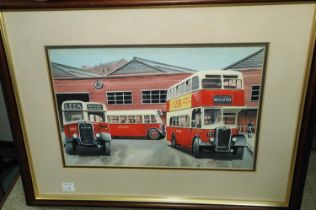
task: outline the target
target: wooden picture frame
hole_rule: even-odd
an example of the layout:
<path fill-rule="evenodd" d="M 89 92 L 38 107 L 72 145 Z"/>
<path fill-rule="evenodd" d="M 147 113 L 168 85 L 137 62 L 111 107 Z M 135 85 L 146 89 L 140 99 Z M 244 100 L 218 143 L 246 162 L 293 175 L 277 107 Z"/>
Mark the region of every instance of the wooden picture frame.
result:
<path fill-rule="evenodd" d="M 316 54 L 314 49 L 315 41 L 315 1 L 300 3 L 293 1 L 260 1 L 180 0 L 176 1 L 164 0 L 96 1 L 39 1 L 21 0 L 17 2 L 1 0 L 0 5 L 1 12 L 0 75 L 14 139 L 18 150 L 22 178 L 27 204 L 32 205 L 96 206 L 148 207 L 165 208 L 243 209 L 263 210 L 268 209 L 299 209 L 301 201 L 308 161 L 314 130 L 316 98 L 315 84 Z M 180 169 L 108 168 L 66 168 L 61 161 L 51 162 L 45 159 L 46 154 L 49 160 L 55 155 L 58 160 L 63 156 L 59 153 L 39 152 L 48 148 L 41 144 L 40 140 L 46 137 L 52 142 L 58 134 L 56 114 L 43 114 L 45 123 L 38 123 L 39 116 L 33 110 L 45 113 L 54 112 L 54 94 L 48 71 L 40 69 L 48 67 L 45 52 L 46 46 L 61 46 L 136 45 L 165 44 L 191 44 L 208 43 L 212 44 L 233 43 L 269 43 L 266 80 L 261 122 L 258 156 L 256 170 L 240 172 Z M 114 34 L 99 31 L 101 24 L 94 18 L 106 18 L 108 26 L 112 31 L 123 32 L 122 28 L 116 26 L 119 20 L 124 27 L 137 22 L 136 28 L 146 30 L 143 42 L 136 30 L 129 38 L 121 32 L 115 39 Z M 217 174 L 231 186 L 233 178 L 239 187 L 251 181 L 252 185 L 239 194 L 234 187 L 224 190 L 225 186 L 221 188 L 212 180 L 204 181 L 205 186 L 200 192 L 196 186 L 203 186 L 202 182 L 195 180 L 208 176 L 213 177 Z M 49 185 L 43 176 L 52 176 L 43 171 L 49 171 L 45 161 L 55 170 L 61 173 Z M 61 192 L 61 184 L 78 183 L 78 191 Z M 157 33 L 147 28 L 152 24 L 159 29 L 170 29 L 168 36 Z M 71 33 L 81 31 L 71 25 L 79 26 L 80 21 L 84 25 L 83 29 L 87 38 L 79 35 L 75 38 Z M 102 176 L 107 177 L 113 184 L 109 184 L 107 189 L 96 186 L 101 183 Z M 131 188 L 125 191 L 128 176 L 137 184 L 131 184 Z M 38 85 L 40 93 L 32 95 L 32 84 Z M 35 74 L 31 78 L 23 71 L 24 67 Z M 54 30 L 59 27 L 64 31 L 63 37 Z M 81 182 L 89 176 L 98 181 Z M 183 24 L 181 38 L 176 31 L 180 29 L 179 23 Z M 289 90 L 291 94 L 280 95 L 282 87 L 286 88 L 283 93 Z M 281 125 L 280 121 L 285 115 L 290 119 Z M 272 139 L 279 148 L 268 146 Z M 238 28 L 221 30 L 223 25 L 234 27 Z M 305 12 L 301 17 L 292 16 L 299 12 Z M 164 21 L 169 17 L 175 17 L 175 21 Z M 59 148 L 56 140 L 51 146 Z M 27 41 L 20 34 L 23 29 Z M 285 108 L 277 113 L 274 108 Z M 46 123 L 48 127 L 35 128 Z M 286 154 L 285 148 L 290 148 L 290 154 Z M 198 23 L 204 23 L 206 27 L 199 27 Z M 285 15 L 278 19 L 276 13 Z M 258 181 L 267 184 L 255 185 Z M 279 167 L 279 171 L 268 171 Z M 277 182 L 284 183 L 274 187 Z M 23 19 L 24 26 L 19 27 Z M 271 173 L 271 177 L 262 177 Z M 185 182 L 189 187 L 182 187 Z M 25 53 L 31 51 L 32 56 Z M 260 12 L 257 18 L 255 12 Z M 162 12 L 164 17 L 158 17 Z M 233 37 L 229 32 L 235 32 Z M 268 152 L 272 159 L 266 156 Z M 263 189 L 258 186 L 268 186 Z M 213 24 L 207 25 L 210 20 Z M 52 38 L 51 33 L 57 38 Z M 167 177 L 169 181 L 164 182 Z"/>

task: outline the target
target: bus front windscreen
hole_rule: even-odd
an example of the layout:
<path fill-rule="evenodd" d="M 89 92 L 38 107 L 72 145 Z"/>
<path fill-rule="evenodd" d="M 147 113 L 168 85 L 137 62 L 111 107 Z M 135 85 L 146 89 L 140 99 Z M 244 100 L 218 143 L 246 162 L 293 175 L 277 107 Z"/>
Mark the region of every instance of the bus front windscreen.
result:
<path fill-rule="evenodd" d="M 81 111 L 64 111 L 64 114 L 65 122 L 71 122 L 76 121 L 83 120 L 83 112 Z"/>
<path fill-rule="evenodd" d="M 105 113 L 101 112 L 88 112 L 89 121 L 96 122 L 105 122 Z"/>
<path fill-rule="evenodd" d="M 222 110 L 220 109 L 204 109 L 204 125 L 209 125 L 218 123 L 222 123 Z"/>

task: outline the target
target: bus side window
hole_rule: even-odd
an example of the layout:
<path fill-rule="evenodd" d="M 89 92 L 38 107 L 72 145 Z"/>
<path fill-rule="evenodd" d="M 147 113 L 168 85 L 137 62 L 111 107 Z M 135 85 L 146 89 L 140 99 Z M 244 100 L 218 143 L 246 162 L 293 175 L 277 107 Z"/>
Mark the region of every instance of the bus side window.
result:
<path fill-rule="evenodd" d="M 135 123 L 135 121 L 134 116 L 127 116 L 128 123 Z"/>
<path fill-rule="evenodd" d="M 189 127 L 189 120 L 187 119 L 189 119 L 187 115 L 182 115 L 184 116 L 180 116 L 179 119 L 179 126 L 182 127 Z"/>
<path fill-rule="evenodd" d="M 157 119 L 156 119 L 155 115 L 151 115 L 151 123 L 157 123 Z"/>
<path fill-rule="evenodd" d="M 150 115 L 144 115 L 144 123 L 150 123 Z"/>
<path fill-rule="evenodd" d="M 119 117 L 117 116 L 108 116 L 109 122 L 115 124 L 119 123 Z"/>
<path fill-rule="evenodd" d="M 126 116 L 120 116 L 119 118 L 119 122 L 122 124 L 126 123 Z"/>
<path fill-rule="evenodd" d="M 186 81 L 185 85 L 186 83 L 185 90 L 186 93 L 191 91 L 192 86 L 191 83 L 191 79 L 186 80 Z"/>
<path fill-rule="evenodd" d="M 176 88 L 175 97 L 178 97 L 180 94 L 180 85 L 177 85 Z"/>
<path fill-rule="evenodd" d="M 184 115 L 185 121 L 185 125 L 183 126 L 188 127 L 189 127 L 190 124 L 189 123 L 190 119 L 189 121 L 189 116 L 187 114 L 185 117 Z"/>
<path fill-rule="evenodd" d="M 199 89 L 199 78 L 200 77 L 196 76 L 192 78 L 192 90 L 196 90 Z"/>
<path fill-rule="evenodd" d="M 111 123 L 111 117 L 109 116 L 107 116 L 107 119 L 108 123 Z"/>
<path fill-rule="evenodd" d="M 195 127 L 200 128 L 201 126 L 201 109 L 199 108 L 197 109 L 192 110 L 192 127 Z"/>
<path fill-rule="evenodd" d="M 135 118 L 135 123 L 142 123 L 142 116 L 140 115 L 136 115 Z"/>
<path fill-rule="evenodd" d="M 185 92 L 185 82 L 182 82 L 180 85 L 180 94 L 186 93 Z"/>

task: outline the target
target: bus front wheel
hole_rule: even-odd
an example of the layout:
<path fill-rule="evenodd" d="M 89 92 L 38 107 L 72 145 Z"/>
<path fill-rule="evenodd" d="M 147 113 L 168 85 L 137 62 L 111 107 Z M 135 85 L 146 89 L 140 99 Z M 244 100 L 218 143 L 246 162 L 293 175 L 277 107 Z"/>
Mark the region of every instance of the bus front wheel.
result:
<path fill-rule="evenodd" d="M 192 149 L 193 156 L 197 158 L 200 158 L 201 154 L 200 149 L 199 142 L 198 138 L 195 138 L 193 142 Z"/>
<path fill-rule="evenodd" d="M 67 142 L 66 145 L 66 152 L 70 155 L 75 155 L 76 153 L 76 147 L 73 142 Z"/>
<path fill-rule="evenodd" d="M 238 159 L 243 159 L 244 153 L 245 148 L 243 147 L 238 147 L 236 153 Z"/>
<path fill-rule="evenodd" d="M 158 130 L 156 129 L 150 129 L 148 133 L 148 137 L 153 140 L 158 140 L 160 138 L 160 134 Z"/>
<path fill-rule="evenodd" d="M 105 155 L 106 155 L 110 156 L 111 154 L 111 143 L 109 142 L 105 142 L 104 145 L 104 149 Z"/>
<path fill-rule="evenodd" d="M 171 140 L 171 146 L 174 148 L 176 148 L 176 139 L 175 135 L 172 135 Z"/>

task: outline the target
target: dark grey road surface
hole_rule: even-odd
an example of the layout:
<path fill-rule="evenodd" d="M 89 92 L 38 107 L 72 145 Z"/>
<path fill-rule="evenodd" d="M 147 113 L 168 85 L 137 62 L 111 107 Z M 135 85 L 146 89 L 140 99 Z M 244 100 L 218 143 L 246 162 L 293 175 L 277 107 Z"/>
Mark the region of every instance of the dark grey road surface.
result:
<path fill-rule="evenodd" d="M 221 168 L 246 169 L 252 169 L 253 165 L 253 156 L 249 149 L 246 149 L 244 154 L 243 159 L 236 159 L 233 154 L 221 153 L 212 154 L 210 153 L 203 153 L 201 158 L 198 159 L 192 156 L 191 153 L 180 148 L 175 149 L 167 144 L 166 140 L 126 140 L 116 139 L 112 141 L 111 156 L 103 155 L 98 149 L 90 148 L 78 148 L 78 155 L 69 155 L 65 153 L 66 165 L 76 166 L 80 165 L 97 166 L 140 166 L 185 167 Z"/>

